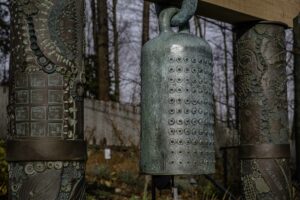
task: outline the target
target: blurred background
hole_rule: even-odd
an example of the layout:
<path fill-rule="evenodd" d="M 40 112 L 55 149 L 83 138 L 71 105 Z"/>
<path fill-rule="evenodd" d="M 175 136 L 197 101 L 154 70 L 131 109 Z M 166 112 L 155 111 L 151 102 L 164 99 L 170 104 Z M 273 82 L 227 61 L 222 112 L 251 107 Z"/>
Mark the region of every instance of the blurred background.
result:
<path fill-rule="evenodd" d="M 150 189 L 151 185 L 150 178 L 139 174 L 138 164 L 139 160 L 140 110 L 140 61 L 142 45 L 159 34 L 155 5 L 141 0 L 85 0 L 86 4 L 85 17 L 85 65 L 87 84 L 86 82 L 85 107 L 85 138 L 89 145 L 88 153 L 89 157 L 86 171 L 88 199 L 150 199 L 151 195 Z M 236 147 L 239 143 L 239 136 L 236 130 L 236 109 L 234 83 L 233 49 L 234 43 L 233 29 L 232 25 L 195 15 L 190 21 L 190 32 L 207 40 L 213 49 L 214 57 L 214 91 L 216 152 L 217 160 L 217 173 L 212 176 L 212 180 L 200 176 L 194 177 L 181 176 L 175 178 L 175 187 L 178 188 L 181 199 L 226 199 L 227 194 L 216 186 L 221 186 L 238 197 L 240 188 L 239 178 L 239 162 Z M 4 141 L 7 133 L 7 113 L 10 51 L 9 50 L 10 43 L 9 38 L 10 23 L 9 0 L 0 0 L 0 131 L 0 147 L 0 196 L 6 200 L 7 187 L 7 178 Z M 288 92 L 290 139 L 293 140 L 292 130 L 293 124 L 294 94 L 292 39 L 292 30 L 286 30 L 286 39 L 287 64 L 286 71 L 288 79 L 287 84 Z M 168 189 L 158 192 L 159 199 L 172 199 L 171 191 Z"/>

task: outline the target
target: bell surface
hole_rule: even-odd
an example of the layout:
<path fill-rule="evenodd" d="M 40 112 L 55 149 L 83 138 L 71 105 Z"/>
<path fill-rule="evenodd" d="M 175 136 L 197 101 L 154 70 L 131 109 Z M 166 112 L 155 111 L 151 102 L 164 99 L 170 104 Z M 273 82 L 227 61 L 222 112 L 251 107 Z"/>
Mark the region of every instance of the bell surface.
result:
<path fill-rule="evenodd" d="M 171 19 L 179 10 L 175 8 L 170 8 L 162 11 L 159 19 L 161 34 L 156 38 L 145 44 L 142 51 L 142 66 L 141 75 L 142 81 L 141 146 L 141 153 L 140 168 L 142 173 L 156 175 L 188 175 L 207 174 L 214 173 L 215 169 L 215 159 L 213 129 L 214 120 L 213 99 L 213 82 L 212 51 L 207 42 L 202 39 L 192 35 L 188 34 L 187 29 L 181 30 L 177 33 L 173 32 L 170 23 Z"/>

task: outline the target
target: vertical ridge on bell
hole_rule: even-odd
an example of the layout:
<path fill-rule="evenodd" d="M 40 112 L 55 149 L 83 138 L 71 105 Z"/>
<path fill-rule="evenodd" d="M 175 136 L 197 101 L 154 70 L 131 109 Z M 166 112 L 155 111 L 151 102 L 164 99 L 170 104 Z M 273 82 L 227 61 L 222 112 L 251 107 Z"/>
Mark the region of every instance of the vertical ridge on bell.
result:
<path fill-rule="evenodd" d="M 170 8 L 162 11 L 159 19 L 161 34 L 156 38 L 145 44 L 142 50 L 142 66 L 141 70 L 142 84 L 142 95 L 141 111 L 142 115 L 141 126 L 141 153 L 140 168 L 142 173 L 156 175 L 203 174 L 207 174 L 214 173 L 215 167 L 213 128 L 213 120 L 212 89 L 212 52 L 208 43 L 200 38 L 188 34 L 187 27 L 182 28 L 178 33 L 174 33 L 170 26 L 171 19 L 179 10 L 174 8 Z"/>

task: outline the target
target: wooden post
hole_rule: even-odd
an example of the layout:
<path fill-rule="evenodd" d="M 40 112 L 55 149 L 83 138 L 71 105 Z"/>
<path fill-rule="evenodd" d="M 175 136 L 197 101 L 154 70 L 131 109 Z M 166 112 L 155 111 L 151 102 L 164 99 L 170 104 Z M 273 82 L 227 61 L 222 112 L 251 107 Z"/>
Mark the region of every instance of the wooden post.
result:
<path fill-rule="evenodd" d="M 291 185 L 289 165 L 289 156 L 290 152 L 288 136 L 288 119 L 286 78 L 285 26 L 281 24 L 269 22 L 262 22 L 254 24 L 248 24 L 238 27 L 238 31 L 236 48 L 237 52 L 237 61 L 236 82 L 239 117 L 239 129 L 241 137 L 240 157 L 241 161 L 241 172 L 243 187 L 243 195 L 246 200 L 281 199 L 291 199 L 290 187 Z"/>
<path fill-rule="evenodd" d="M 261 20 L 276 21 L 284 23 L 291 27 L 293 26 L 293 19 L 299 12 L 300 4 L 300 0 L 272 0 L 274 1 L 266 0 L 203 0 L 199 0 L 198 5 L 197 15 L 199 15 L 211 18 L 233 24 L 256 21 Z M 182 0 L 146 0 L 148 1 L 168 5 L 176 6 L 180 6 Z"/>
<path fill-rule="evenodd" d="M 22 199 L 38 199 L 43 200 L 68 199 L 85 200 L 85 183 L 84 179 L 85 173 L 86 146 L 83 140 L 83 66 L 83 0 L 42 0 L 38 1 L 30 0 L 23 1 L 17 0 L 11 0 L 11 51 L 9 113 L 10 121 L 10 127 L 7 145 L 7 159 L 9 163 L 9 199 L 13 200 Z"/>

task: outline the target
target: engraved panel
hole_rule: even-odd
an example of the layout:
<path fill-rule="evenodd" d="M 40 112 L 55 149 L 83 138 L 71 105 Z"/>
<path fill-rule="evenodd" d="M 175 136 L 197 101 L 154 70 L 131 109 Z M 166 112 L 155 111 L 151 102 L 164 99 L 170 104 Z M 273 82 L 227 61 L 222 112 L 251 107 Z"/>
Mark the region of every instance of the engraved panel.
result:
<path fill-rule="evenodd" d="M 28 90 L 18 90 L 20 91 L 16 91 L 16 103 L 19 104 L 28 104 L 29 102 L 29 94 Z"/>
<path fill-rule="evenodd" d="M 30 77 L 31 87 L 44 88 L 46 85 L 46 81 L 45 74 L 41 73 L 32 73 Z"/>
<path fill-rule="evenodd" d="M 31 103 L 36 104 L 43 104 L 47 103 L 47 91 L 43 90 L 32 90 L 31 93 Z"/>
<path fill-rule="evenodd" d="M 44 122 L 35 122 L 31 123 L 31 132 L 32 136 L 45 136 L 46 134 L 46 126 Z"/>
<path fill-rule="evenodd" d="M 69 98 L 72 95 L 78 95 L 75 90 L 70 89 L 82 72 L 82 46 L 84 6 L 84 1 L 70 0 L 44 0 L 40 1 L 30 0 L 9 0 L 11 16 L 11 47 L 10 78 L 14 81 L 10 81 L 10 96 L 9 100 L 11 105 L 9 110 L 10 122 L 10 139 L 34 140 L 34 136 L 47 141 L 47 136 L 61 136 L 64 128 L 65 139 L 75 140 L 82 140 L 82 131 L 73 127 L 63 120 L 63 106 L 67 104 L 71 107 L 76 107 L 79 112 L 65 112 L 66 118 L 74 121 L 82 110 L 75 101 L 71 102 L 62 102 L 62 94 Z M 8 188 L 9 198 L 13 200 L 22 199 L 37 199 L 41 200 L 64 199 L 72 199 L 81 200 L 85 199 L 84 168 L 85 160 L 75 161 L 59 161 L 55 160 L 49 162 L 44 160 L 28 162 L 19 161 L 9 162 L 9 184 Z M 50 99 L 50 104 L 57 107 L 50 107 L 50 115 L 48 105 Z M 48 90 L 61 90 L 60 92 L 48 92 Z M 43 149 L 48 152 L 53 149 Z M 25 152 L 17 152 L 21 154 Z M 30 152 L 28 158 L 30 159 Z"/>
<path fill-rule="evenodd" d="M 29 124 L 27 123 L 16 123 L 16 134 L 19 136 L 24 136 L 28 135 L 29 131 Z"/>
<path fill-rule="evenodd" d="M 63 91 L 61 90 L 49 90 L 48 93 L 48 100 L 49 104 L 54 103 L 63 103 Z"/>
<path fill-rule="evenodd" d="M 34 120 L 42 120 L 46 119 L 46 107 L 42 106 L 38 106 L 40 107 L 32 107 L 31 110 L 31 119 Z"/>
<path fill-rule="evenodd" d="M 61 136 L 61 135 L 63 131 L 63 124 L 61 123 L 48 123 L 48 132 L 49 136 Z"/>
<path fill-rule="evenodd" d="M 53 87 L 58 87 L 63 86 L 63 76 L 59 74 L 55 74 L 57 73 L 53 74 L 50 74 L 48 77 L 48 86 L 52 87 L 55 86 Z"/>
<path fill-rule="evenodd" d="M 49 120 L 62 120 L 63 118 L 63 107 L 61 106 L 49 106 L 48 117 Z"/>
<path fill-rule="evenodd" d="M 18 88 L 27 88 L 28 86 L 28 77 L 26 73 L 17 72 L 16 74 L 15 83 L 15 87 Z"/>
<path fill-rule="evenodd" d="M 24 121 L 29 120 L 29 108 L 27 107 L 16 107 L 15 109 L 16 121 Z"/>

